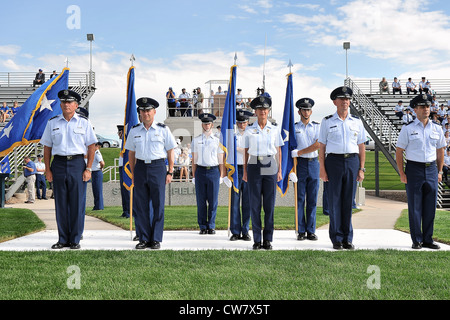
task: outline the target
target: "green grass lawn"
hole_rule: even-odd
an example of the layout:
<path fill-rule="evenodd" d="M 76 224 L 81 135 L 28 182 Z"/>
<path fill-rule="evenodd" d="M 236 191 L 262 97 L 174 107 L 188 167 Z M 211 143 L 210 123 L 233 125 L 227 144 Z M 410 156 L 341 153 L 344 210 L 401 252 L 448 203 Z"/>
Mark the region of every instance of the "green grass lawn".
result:
<path fill-rule="evenodd" d="M 0 300 L 163 300 L 155 306 L 164 305 L 165 300 L 181 301 L 186 300 L 250 300 L 256 303 L 261 300 L 268 304 L 283 300 L 449 300 L 450 294 L 449 251 L 428 251 L 362 250 L 333 252 L 308 250 L 266 251 L 243 251 L 215 250 L 193 251 L 148 250 L 104 251 L 80 251 L 64 250 L 58 251 L 16 252 L 0 251 Z M 0 242 L 43 229 L 44 225 L 29 209 L 0 209 Z M 196 206 L 184 207 L 166 207 L 166 229 L 178 230 L 197 229 Z M 446 211 L 437 211 L 434 234 L 437 240 L 450 243 L 450 214 Z M 294 229 L 294 207 L 277 207 L 275 213 L 275 229 Z M 129 219 L 120 218 L 121 207 L 108 207 L 94 215 L 129 230 Z M 219 207 L 217 217 L 217 229 L 227 229 L 228 207 Z M 404 211 L 395 228 L 408 232 L 407 212 Z M 317 226 L 328 223 L 328 219 L 318 207 Z M 79 289 L 73 289 L 75 271 L 79 277 Z M 169 305 L 168 314 L 175 314 L 178 310 Z M 294 310 L 288 304 L 290 315 Z"/>

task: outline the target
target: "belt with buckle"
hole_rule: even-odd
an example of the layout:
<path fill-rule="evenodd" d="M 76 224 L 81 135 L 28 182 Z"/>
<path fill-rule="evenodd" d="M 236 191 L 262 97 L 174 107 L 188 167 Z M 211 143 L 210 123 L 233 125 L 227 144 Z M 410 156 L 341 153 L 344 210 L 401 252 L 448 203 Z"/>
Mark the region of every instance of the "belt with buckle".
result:
<path fill-rule="evenodd" d="M 331 156 L 343 158 L 350 158 L 358 155 L 358 153 L 345 153 L 341 154 L 331 153 L 327 155 L 330 156 Z"/>
<path fill-rule="evenodd" d="M 435 165 L 436 165 L 436 161 L 428 162 L 420 162 L 409 160 L 407 160 L 407 163 L 410 163 L 416 165 L 425 167 L 429 167 Z"/>
<path fill-rule="evenodd" d="M 156 163 L 165 161 L 165 158 L 159 158 L 161 159 L 149 160 L 145 160 L 137 159 L 137 162 L 140 162 L 146 164 L 153 164 L 151 163 L 155 164 Z"/>
<path fill-rule="evenodd" d="M 298 158 L 304 160 L 302 161 L 306 161 L 310 162 L 318 160 L 318 159 L 317 157 L 309 158 L 304 157 L 300 157 Z"/>
<path fill-rule="evenodd" d="M 79 154 L 77 155 L 72 155 L 64 156 L 58 155 L 54 155 L 54 158 L 58 159 L 65 160 L 69 161 L 77 158 L 84 158 L 84 155 L 83 154 Z"/>
<path fill-rule="evenodd" d="M 206 170 L 208 170 L 213 169 L 219 167 L 217 166 L 203 166 L 197 165 L 197 167 L 202 168 Z"/>

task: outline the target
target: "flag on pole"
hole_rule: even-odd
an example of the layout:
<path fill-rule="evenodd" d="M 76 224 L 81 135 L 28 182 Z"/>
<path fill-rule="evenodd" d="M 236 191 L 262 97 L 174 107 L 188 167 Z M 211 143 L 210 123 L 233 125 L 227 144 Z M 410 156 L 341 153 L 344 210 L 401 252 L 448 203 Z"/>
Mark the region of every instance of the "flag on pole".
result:
<path fill-rule="evenodd" d="M 134 70 L 135 70 L 134 66 L 131 66 L 128 72 L 127 81 L 127 97 L 125 109 L 124 126 L 123 134 L 122 139 L 122 149 L 120 153 L 123 158 L 123 185 L 130 191 L 132 183 L 132 176 L 129 161 L 128 155 L 129 151 L 125 149 L 125 146 L 128 135 L 132 127 L 138 124 L 138 119 L 134 86 L 135 76 Z"/>
<path fill-rule="evenodd" d="M 291 151 L 297 148 L 297 145 L 295 137 L 295 130 L 294 109 L 293 96 L 292 73 L 288 73 L 287 78 L 288 78 L 287 85 L 285 103 L 281 133 L 284 143 L 281 147 L 282 159 L 282 180 L 277 183 L 277 188 L 280 193 L 284 196 L 286 194 L 289 187 L 289 176 L 291 172 L 294 172 L 294 162 L 291 156 Z"/>
<path fill-rule="evenodd" d="M 228 179 L 232 182 L 233 190 L 238 193 L 239 192 L 238 185 L 238 170 L 237 163 L 236 140 L 235 132 L 236 118 L 236 72 L 237 66 L 233 65 L 231 68 L 229 85 L 223 112 L 223 115 L 221 127 L 221 147 L 225 154 L 225 164 Z"/>
<path fill-rule="evenodd" d="M 69 68 L 64 68 L 62 72 L 56 77 L 49 80 L 39 87 L 23 104 L 0 133 L 0 156 L 5 156 L 16 147 L 39 142 L 49 119 L 61 113 L 60 102 L 58 95 L 59 91 L 68 89 Z"/>

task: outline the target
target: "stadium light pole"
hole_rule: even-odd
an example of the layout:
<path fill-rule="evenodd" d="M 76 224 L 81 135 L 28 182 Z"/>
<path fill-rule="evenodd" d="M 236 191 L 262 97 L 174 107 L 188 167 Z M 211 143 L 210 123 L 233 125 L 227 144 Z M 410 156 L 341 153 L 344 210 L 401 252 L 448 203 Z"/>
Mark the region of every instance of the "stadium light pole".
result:
<path fill-rule="evenodd" d="M 343 45 L 343 49 L 347 50 L 346 51 L 346 80 L 348 77 L 348 59 L 347 52 L 348 54 L 348 49 L 350 49 L 350 42 L 344 42 Z"/>
<path fill-rule="evenodd" d="M 95 34 L 87 34 L 87 39 L 90 43 L 90 62 L 89 79 L 89 87 L 91 87 L 92 83 L 92 42 L 95 40 L 94 35 Z"/>

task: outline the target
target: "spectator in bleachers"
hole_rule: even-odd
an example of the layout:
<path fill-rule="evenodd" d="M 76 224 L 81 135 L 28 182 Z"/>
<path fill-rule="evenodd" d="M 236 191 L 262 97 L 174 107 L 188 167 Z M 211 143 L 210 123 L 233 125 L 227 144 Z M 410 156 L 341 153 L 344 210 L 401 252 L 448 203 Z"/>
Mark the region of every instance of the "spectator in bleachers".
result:
<path fill-rule="evenodd" d="M 33 87 L 35 87 L 37 85 L 43 85 L 41 84 L 45 83 L 45 74 L 44 74 L 42 69 L 39 69 L 39 72 L 36 74 L 35 79 L 33 82 Z"/>
<path fill-rule="evenodd" d="M 428 91 L 425 91 L 426 82 L 426 78 L 424 77 L 423 76 L 421 82 L 419 82 L 419 92 L 421 95 L 424 91 L 425 93 Z"/>
<path fill-rule="evenodd" d="M 387 81 L 384 76 L 379 84 L 380 92 L 380 94 L 386 93 L 389 94 L 389 86 Z"/>
<path fill-rule="evenodd" d="M 189 104 L 190 94 L 185 90 L 187 89 L 183 88 L 181 93 L 178 98 L 180 102 L 180 106 L 181 116 L 184 116 L 188 110 L 189 106 Z"/>
<path fill-rule="evenodd" d="M 399 100 L 398 103 L 395 108 L 395 115 L 400 119 L 398 120 L 402 120 L 403 116 L 403 112 L 404 108 L 402 104 L 404 102 L 401 100 Z"/>
<path fill-rule="evenodd" d="M 439 118 L 437 114 L 436 113 L 431 116 L 431 120 L 438 124 L 441 124 L 441 120 L 444 120 L 444 118 Z M 446 118 L 446 115 L 445 116 Z"/>
<path fill-rule="evenodd" d="M 169 111 L 169 116 L 172 117 L 175 115 L 176 107 L 176 95 L 172 88 L 173 87 L 169 87 L 167 94 L 166 92 L 166 97 L 168 105 Z"/>
<path fill-rule="evenodd" d="M 407 94 L 414 93 L 412 94 L 417 94 L 417 88 L 416 90 L 417 85 L 415 85 L 414 81 L 413 83 L 411 78 L 408 78 L 408 82 L 406 83 L 407 93 Z"/>
<path fill-rule="evenodd" d="M 444 118 L 447 114 L 447 110 L 446 110 L 444 105 L 442 103 L 439 109 L 438 107 L 438 109 L 436 113 L 439 120 L 442 124 L 442 122 Z M 432 107 L 436 107 L 435 103 L 432 103 Z M 432 115 L 431 113 L 430 111 L 430 115 Z"/>
<path fill-rule="evenodd" d="M 415 117 L 411 114 L 411 109 L 412 108 L 408 107 L 404 110 L 405 112 L 402 118 L 402 120 L 403 124 L 407 124 L 412 121 L 413 121 Z"/>
<path fill-rule="evenodd" d="M 449 129 L 450 124 L 447 122 L 443 124 L 442 125 L 444 134 L 446 131 L 450 131 L 450 127 Z"/>
<path fill-rule="evenodd" d="M 400 92 L 398 93 L 402 94 L 402 91 L 400 81 L 396 78 L 398 77 L 394 77 L 394 82 L 392 84 L 393 94 L 395 95 L 396 92 Z"/>
<path fill-rule="evenodd" d="M 17 101 L 14 101 L 13 106 L 11 109 L 13 117 L 16 114 L 20 107 L 19 106 Z"/>
<path fill-rule="evenodd" d="M 52 78 L 57 76 L 56 70 L 53 70 L 53 72 L 50 77 L 51 80 Z"/>
<path fill-rule="evenodd" d="M 202 88 L 198 87 L 196 89 L 196 97 L 197 99 L 194 105 L 196 111 L 194 115 L 199 115 L 203 113 L 203 109 L 204 95 L 201 91 L 201 89 Z"/>
<path fill-rule="evenodd" d="M 10 117 L 12 117 L 12 114 L 10 108 L 8 107 L 6 102 L 3 102 L 3 104 L 1 108 L 0 107 L 1 115 L 1 122 L 3 123 Z"/>
<path fill-rule="evenodd" d="M 434 90 L 431 88 L 431 84 L 430 81 L 427 81 L 425 85 L 425 87 L 424 91 L 429 95 L 430 95 L 434 96 L 436 94 Z"/>
<path fill-rule="evenodd" d="M 450 149 L 447 144 L 447 146 L 446 151 L 444 156 L 443 173 L 443 177 L 444 181 L 448 182 L 448 171 L 450 168 Z"/>
<path fill-rule="evenodd" d="M 446 143 L 447 146 L 446 149 L 449 147 L 450 143 L 450 133 L 449 131 L 445 131 L 444 134 L 444 136 Z"/>
<path fill-rule="evenodd" d="M 242 89 L 237 89 L 236 100 L 236 108 L 239 109 L 243 108 L 244 106 L 244 102 L 242 98 Z"/>

